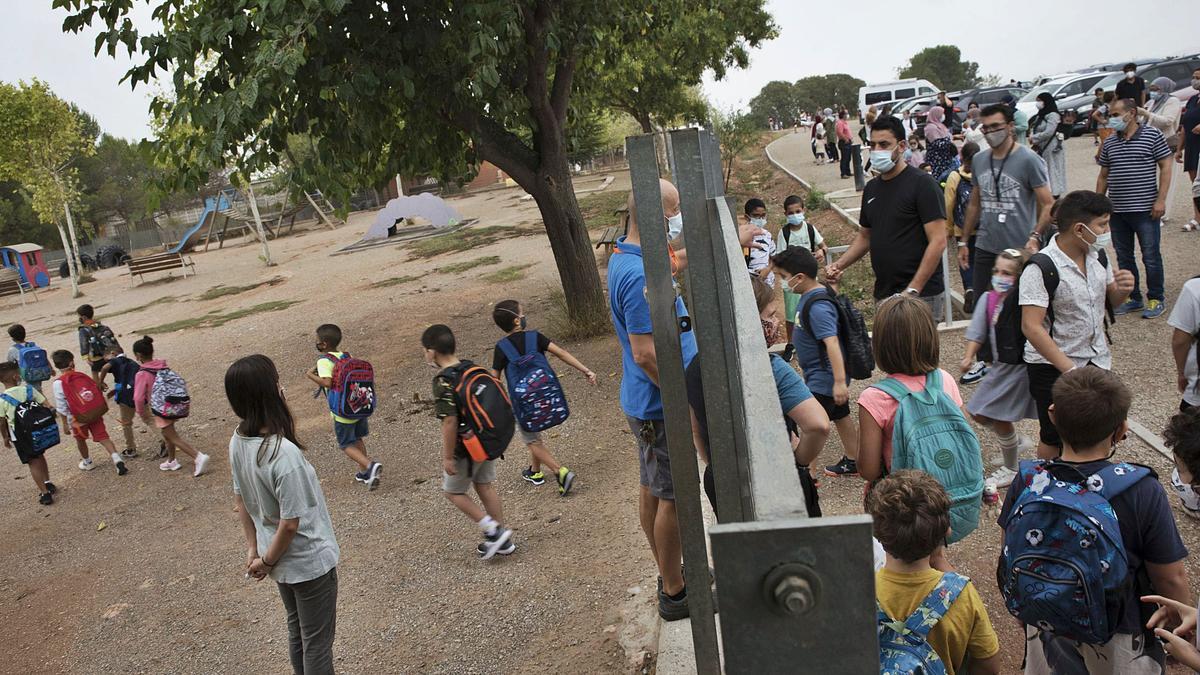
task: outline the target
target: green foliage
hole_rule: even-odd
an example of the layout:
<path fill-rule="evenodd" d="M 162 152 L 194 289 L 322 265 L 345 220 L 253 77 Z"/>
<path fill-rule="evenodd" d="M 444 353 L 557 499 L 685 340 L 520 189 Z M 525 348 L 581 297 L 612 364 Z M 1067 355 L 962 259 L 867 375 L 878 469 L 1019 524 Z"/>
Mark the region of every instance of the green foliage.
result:
<path fill-rule="evenodd" d="M 52 225 L 42 222 L 34 211 L 26 193 L 16 182 L 0 182 L 0 244 L 9 244 L 29 242 L 38 244 L 48 248 L 57 248 L 62 245 L 56 228 Z"/>
<path fill-rule="evenodd" d="M 407 275 L 387 278 L 385 279 L 379 280 L 370 284 L 370 288 L 386 288 L 410 282 L 419 279 L 419 276 Z"/>
<path fill-rule="evenodd" d="M 829 208 L 829 202 L 824 192 L 818 189 L 814 188 L 809 190 L 805 200 L 805 209 L 814 211 Z"/>
<path fill-rule="evenodd" d="M 721 154 L 725 166 L 724 177 L 724 185 L 728 188 L 731 173 L 738 156 L 758 139 L 759 130 L 750 114 L 732 110 L 725 111 L 712 111 L 710 118 L 713 126 L 713 130 L 720 144 Z"/>
<path fill-rule="evenodd" d="M 525 278 L 525 270 L 533 266 L 532 264 L 522 264 L 503 268 L 497 271 L 483 276 L 483 280 L 489 283 L 509 283 Z"/>
<path fill-rule="evenodd" d="M 903 78 L 925 78 L 947 91 L 960 90 L 975 86 L 979 79 L 978 71 L 979 63 L 963 60 L 959 47 L 951 45 L 938 45 L 924 49 L 912 57 L 907 65 L 899 70 L 899 76 Z"/>
<path fill-rule="evenodd" d="M 803 111 L 813 112 L 828 107 L 836 109 L 842 107 L 853 110 L 857 107 L 858 90 L 866 84 L 863 80 L 841 73 L 801 78 L 794 83 L 776 81 L 768 82 L 750 102 L 750 115 L 759 127 L 766 127 L 770 116 L 788 125 Z"/>
<path fill-rule="evenodd" d="M 528 233 L 520 228 L 511 226 L 497 226 L 486 228 L 461 228 L 440 235 L 414 241 L 406 246 L 417 258 L 429 258 L 444 254 L 475 249 L 508 238 Z"/>
<path fill-rule="evenodd" d="M 239 294 L 259 288 L 263 286 L 272 286 L 285 282 L 286 278 L 277 276 L 269 279 L 247 285 L 237 286 L 230 286 L 218 285 L 208 289 L 198 296 L 197 299 L 203 301 Z"/>
<path fill-rule="evenodd" d="M 281 300 L 262 303 L 250 307 L 224 312 L 215 310 L 206 314 L 150 327 L 136 331 L 142 335 L 168 333 L 186 329 L 217 327 L 237 319 L 260 313 L 281 311 L 301 302 L 300 300 Z"/>
<path fill-rule="evenodd" d="M 437 269 L 438 273 L 455 274 L 474 270 L 481 267 L 494 265 L 501 263 L 501 257 L 492 255 L 494 256 L 485 256 L 466 261 L 446 265 Z"/>
<path fill-rule="evenodd" d="M 82 219 L 91 223 L 95 231 L 100 225 L 114 217 L 131 226 L 152 216 L 154 199 L 153 186 L 161 173 L 155 166 L 148 149 L 138 144 L 103 133 L 97 145 L 95 154 L 78 160 L 79 175 L 82 194 Z"/>
<path fill-rule="evenodd" d="M 749 103 L 750 114 L 759 128 L 765 128 L 770 117 L 783 121 L 785 125 L 798 116 L 802 109 L 795 85 L 789 82 L 776 80 L 767 83 Z"/>
<path fill-rule="evenodd" d="M 583 196 L 578 202 L 588 230 L 602 229 L 611 226 L 620 226 L 620 219 L 614 214 L 617 210 L 623 208 L 628 204 L 629 190 L 607 190 Z"/>
<path fill-rule="evenodd" d="M 558 342 L 576 341 L 613 334 L 611 315 L 606 305 L 581 315 L 570 312 L 563 292 L 558 289 L 549 289 L 546 305 L 547 314 L 546 325 L 547 331 Z"/>

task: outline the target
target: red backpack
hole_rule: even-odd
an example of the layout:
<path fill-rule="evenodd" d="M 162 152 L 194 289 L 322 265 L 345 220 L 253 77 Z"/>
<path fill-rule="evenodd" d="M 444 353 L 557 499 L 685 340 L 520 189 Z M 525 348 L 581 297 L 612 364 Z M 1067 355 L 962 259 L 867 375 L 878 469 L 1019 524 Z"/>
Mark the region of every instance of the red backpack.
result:
<path fill-rule="evenodd" d="M 108 409 L 104 395 L 97 384 L 90 376 L 78 371 L 71 371 L 59 377 L 67 402 L 67 408 L 76 422 L 86 425 L 101 419 Z"/>

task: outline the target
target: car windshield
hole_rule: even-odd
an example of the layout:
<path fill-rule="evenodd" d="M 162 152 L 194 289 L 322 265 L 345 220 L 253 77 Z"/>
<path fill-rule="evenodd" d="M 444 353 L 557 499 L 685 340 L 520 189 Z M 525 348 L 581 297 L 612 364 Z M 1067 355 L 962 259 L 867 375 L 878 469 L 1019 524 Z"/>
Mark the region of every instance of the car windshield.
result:
<path fill-rule="evenodd" d="M 1064 82 L 1051 82 L 1035 88 L 1031 90 L 1022 97 L 1020 98 L 1018 102 L 1027 102 L 1035 100 L 1040 93 L 1047 92 L 1052 94 L 1054 93 L 1063 86 Z"/>
<path fill-rule="evenodd" d="M 1124 72 L 1118 71 L 1107 76 L 1092 86 L 1092 89 L 1100 88 L 1106 91 L 1112 90 L 1124 77 Z"/>
<path fill-rule="evenodd" d="M 903 112 L 911 110 L 920 105 L 927 104 L 929 103 L 930 99 L 924 98 L 910 98 L 897 105 L 893 110 L 893 114 L 902 114 Z"/>

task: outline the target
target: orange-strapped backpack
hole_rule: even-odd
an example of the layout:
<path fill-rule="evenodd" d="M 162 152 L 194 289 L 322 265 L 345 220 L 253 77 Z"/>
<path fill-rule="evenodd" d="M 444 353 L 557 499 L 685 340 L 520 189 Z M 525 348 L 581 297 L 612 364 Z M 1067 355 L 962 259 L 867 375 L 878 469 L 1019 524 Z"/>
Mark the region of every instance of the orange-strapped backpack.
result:
<path fill-rule="evenodd" d="M 457 398 L 459 427 L 459 437 L 473 462 L 482 462 L 502 457 L 515 432 L 515 420 L 508 395 L 501 383 L 486 369 L 464 360 L 457 370 L 457 377 L 452 383 Z"/>

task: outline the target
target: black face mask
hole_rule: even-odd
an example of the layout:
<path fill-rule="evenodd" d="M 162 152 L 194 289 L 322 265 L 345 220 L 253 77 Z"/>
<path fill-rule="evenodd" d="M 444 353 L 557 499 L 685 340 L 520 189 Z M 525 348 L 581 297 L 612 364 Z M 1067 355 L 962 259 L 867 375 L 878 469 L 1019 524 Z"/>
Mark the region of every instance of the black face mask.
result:
<path fill-rule="evenodd" d="M 521 329 L 521 330 L 525 330 L 527 326 L 527 321 L 525 316 L 521 316 L 519 320 L 519 325 Z"/>

